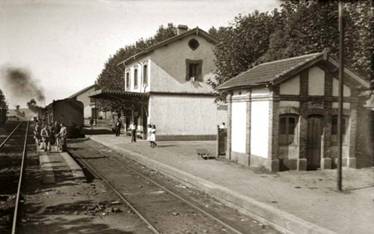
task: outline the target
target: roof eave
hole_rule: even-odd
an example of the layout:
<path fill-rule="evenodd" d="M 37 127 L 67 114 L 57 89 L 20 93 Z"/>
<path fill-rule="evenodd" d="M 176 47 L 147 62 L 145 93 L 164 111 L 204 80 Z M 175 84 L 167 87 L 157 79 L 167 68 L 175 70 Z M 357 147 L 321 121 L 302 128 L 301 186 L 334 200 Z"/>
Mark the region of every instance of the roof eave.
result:
<path fill-rule="evenodd" d="M 267 87 L 271 86 L 271 83 L 269 82 L 262 82 L 264 83 L 260 83 L 252 85 L 241 85 L 228 87 L 218 88 L 217 86 L 217 90 L 220 92 L 228 92 L 239 89 L 251 89 L 256 88 Z"/>
<path fill-rule="evenodd" d="M 353 72 L 346 68 L 344 68 L 344 73 L 346 74 L 361 85 L 362 86 L 367 89 L 370 89 L 370 83 L 367 81 L 363 79 L 359 76 Z M 334 65 L 334 66 L 339 67 L 339 65 L 337 61 L 332 58 L 328 58 L 328 60 L 327 61 Z"/>
<path fill-rule="evenodd" d="M 156 44 L 124 60 L 117 64 L 117 66 L 129 64 L 129 62 L 135 61 L 135 60 L 152 52 L 157 49 L 167 45 L 173 42 L 181 39 L 187 36 L 193 35 L 200 36 L 204 38 L 208 41 L 213 44 L 217 44 L 218 42 L 216 39 L 211 36 L 206 32 L 197 27 L 195 28 L 190 30 L 186 32 L 167 39 Z"/>

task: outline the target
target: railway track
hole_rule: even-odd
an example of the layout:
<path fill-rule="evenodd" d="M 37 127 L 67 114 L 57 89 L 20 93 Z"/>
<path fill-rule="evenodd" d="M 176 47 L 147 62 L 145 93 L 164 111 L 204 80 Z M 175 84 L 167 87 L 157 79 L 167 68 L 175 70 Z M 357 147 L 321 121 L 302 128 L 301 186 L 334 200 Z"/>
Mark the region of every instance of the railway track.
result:
<path fill-rule="evenodd" d="M 15 125 L 14 129 L 4 138 L 0 139 L 0 159 L 2 162 L 0 168 L 1 187 L 0 192 L 2 198 L 0 216 L 4 222 L 0 223 L 0 233 L 9 233 L 16 234 L 17 220 L 19 212 L 21 197 L 21 193 L 23 177 L 27 152 L 29 129 L 29 122 L 22 122 Z"/>
<path fill-rule="evenodd" d="M 115 157 L 109 157 L 101 152 L 87 147 L 88 152 L 84 153 L 78 150 L 72 150 L 71 152 L 75 159 L 95 177 L 102 180 L 110 189 L 114 191 L 117 195 L 148 227 L 154 233 L 238 233 L 275 233 L 271 230 L 260 230 L 249 231 L 245 229 L 238 228 L 225 220 L 215 213 L 211 212 L 187 197 L 176 192 L 154 179 L 150 175 L 140 172 L 129 164 L 120 161 Z"/>

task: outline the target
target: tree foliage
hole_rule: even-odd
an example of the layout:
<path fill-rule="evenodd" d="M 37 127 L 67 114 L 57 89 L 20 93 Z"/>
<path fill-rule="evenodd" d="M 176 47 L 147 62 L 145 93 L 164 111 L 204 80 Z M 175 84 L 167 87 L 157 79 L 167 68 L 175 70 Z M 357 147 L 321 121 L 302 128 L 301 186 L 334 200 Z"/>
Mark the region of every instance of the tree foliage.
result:
<path fill-rule="evenodd" d="M 8 110 L 8 107 L 5 96 L 0 88 L 0 109 L 3 109 Z"/>
<path fill-rule="evenodd" d="M 246 16 L 240 15 L 236 17 L 231 25 L 227 27 L 220 27 L 219 29 L 211 28 L 208 32 L 219 40 L 215 50 L 215 60 L 217 80 L 209 80 L 214 89 L 217 85 L 241 72 L 247 70 L 249 65 L 253 63 L 268 50 L 269 42 L 269 36 L 274 30 L 274 20 L 278 15 L 278 11 L 274 10 L 271 14 L 267 12 L 261 13 L 257 11 Z"/>
<path fill-rule="evenodd" d="M 104 90 L 117 90 L 124 91 L 124 85 L 123 72 L 124 74 L 123 66 L 118 66 L 119 63 L 147 48 L 151 46 L 176 35 L 176 27 L 171 23 L 166 27 L 160 26 L 156 33 L 153 37 L 146 39 L 140 39 L 134 44 L 128 45 L 123 48 L 118 49 L 114 55 L 110 56 L 104 67 L 97 80 L 98 88 Z M 97 99 L 96 104 L 100 109 L 109 110 L 115 110 L 118 105 L 114 102 Z"/>
<path fill-rule="evenodd" d="M 100 89 L 109 90 L 124 90 L 123 66 L 118 66 L 119 63 L 137 53 L 157 43 L 176 35 L 176 27 L 172 24 L 168 24 L 167 28 L 161 25 L 154 36 L 148 39 L 142 39 L 142 38 L 135 43 L 136 44 L 128 45 L 123 48 L 118 49 L 114 55 L 110 56 L 107 62 L 105 63 L 104 68 L 98 77 L 97 82 Z"/>
<path fill-rule="evenodd" d="M 257 12 L 244 16 L 237 16 L 232 25 L 215 31 L 220 42 L 215 48 L 217 73 L 216 80 L 210 82 L 213 87 L 218 85 L 258 63 L 269 61 L 321 51 L 325 48 L 329 48 L 333 56 L 337 56 L 339 38 L 338 23 L 338 1 L 305 1 L 284 0 L 279 10 L 275 9 L 270 13 L 261 13 Z M 373 51 L 374 39 L 372 31 L 373 21 L 373 15 L 369 0 L 344 2 L 345 40 L 345 65 L 369 80 L 373 78 Z"/>

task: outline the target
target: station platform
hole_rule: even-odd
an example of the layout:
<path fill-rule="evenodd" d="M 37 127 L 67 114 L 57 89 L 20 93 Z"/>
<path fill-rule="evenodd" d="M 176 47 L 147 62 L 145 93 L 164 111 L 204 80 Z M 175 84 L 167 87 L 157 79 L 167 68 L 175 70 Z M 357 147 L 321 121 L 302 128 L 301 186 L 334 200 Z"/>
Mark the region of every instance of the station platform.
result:
<path fill-rule="evenodd" d="M 82 169 L 70 155 L 66 152 L 58 152 L 56 149 L 52 148 L 51 152 L 46 152 L 38 150 L 39 160 L 42 178 L 42 182 L 46 184 L 50 184 L 55 183 L 59 180 L 72 179 L 84 179 L 85 177 Z"/>
<path fill-rule="evenodd" d="M 151 148 L 148 141 L 139 141 L 131 144 L 129 137 L 123 136 L 118 137 L 104 133 L 88 135 L 89 138 L 107 147 L 148 167 L 159 171 L 180 181 L 194 186 L 206 192 L 226 204 L 238 209 L 242 212 L 270 225 L 285 233 L 373 233 L 374 227 L 374 168 L 358 169 L 343 169 L 343 182 L 345 191 L 341 193 L 336 191 L 336 170 L 303 171 L 289 171 L 274 173 L 270 173 L 261 170 L 251 169 L 223 159 L 213 160 L 204 160 L 196 155 L 196 150 L 203 148 L 214 153 L 216 145 L 215 141 L 201 141 L 185 142 L 181 141 L 159 142 L 157 148 Z"/>

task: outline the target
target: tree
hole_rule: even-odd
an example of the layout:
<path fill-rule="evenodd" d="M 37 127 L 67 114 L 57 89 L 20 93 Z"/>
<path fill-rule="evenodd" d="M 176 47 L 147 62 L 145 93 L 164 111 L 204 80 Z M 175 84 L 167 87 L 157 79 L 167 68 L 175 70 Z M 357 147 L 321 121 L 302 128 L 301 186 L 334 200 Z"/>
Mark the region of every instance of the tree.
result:
<path fill-rule="evenodd" d="M 258 58 L 264 55 L 268 49 L 270 36 L 274 30 L 274 23 L 279 14 L 276 8 L 272 13 L 256 11 L 246 16 L 240 15 L 236 17 L 231 25 L 227 27 L 220 27 L 218 30 L 213 28 L 208 31 L 217 38 L 219 42 L 216 46 L 215 51 L 216 78 L 214 80 L 210 80 L 209 83 L 213 88 L 236 75 L 246 70 L 256 62 Z"/>
<path fill-rule="evenodd" d="M 329 47 L 331 55 L 337 57 L 339 36 L 338 27 L 338 1 L 330 1 L 284 0 L 281 5 L 280 10 L 274 9 L 270 14 L 255 12 L 244 17 L 240 15 L 236 17 L 232 25 L 218 30 L 212 28 L 212 33 L 216 34 L 220 42 L 215 49 L 217 73 L 216 79 L 209 82 L 213 88 L 256 64 L 320 51 Z M 347 66 L 368 80 L 373 80 L 374 61 L 373 54 L 374 39 L 372 30 L 373 22 L 373 10 L 368 0 L 358 0 L 360 1 L 345 2 L 345 60 Z"/>
<path fill-rule="evenodd" d="M 173 24 L 169 23 L 167 27 L 161 26 L 159 28 L 154 36 L 150 38 L 145 40 L 141 38 L 136 43 L 132 45 L 128 45 L 123 48 L 118 49 L 114 55 L 110 56 L 104 67 L 97 80 L 98 88 L 104 90 L 117 90 L 124 91 L 124 85 L 123 72 L 124 74 L 123 66 L 118 66 L 119 63 L 147 48 L 158 43 L 176 35 L 176 28 Z M 96 102 L 97 107 L 101 109 L 110 110 L 114 110 L 118 105 L 115 103 L 98 99 Z"/>
<path fill-rule="evenodd" d="M 8 108 L 8 105 L 7 105 L 5 96 L 0 88 L 0 109 L 5 109 L 7 112 Z"/>
<path fill-rule="evenodd" d="M 271 36 L 269 48 L 265 55 L 258 60 L 263 61 L 268 61 L 322 51 L 323 49 L 328 48 L 332 56 L 337 57 L 339 37 L 338 24 L 338 1 L 295 1 L 287 0 L 282 3 L 281 8 L 281 20 L 279 26 Z M 373 24 L 373 18 L 369 1 L 359 1 L 345 2 L 344 24 L 345 32 L 344 43 L 345 65 L 368 80 L 373 76 L 373 70 L 370 66 L 372 59 L 374 40 L 373 33 L 370 29 Z"/>

